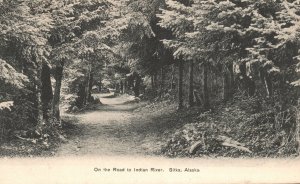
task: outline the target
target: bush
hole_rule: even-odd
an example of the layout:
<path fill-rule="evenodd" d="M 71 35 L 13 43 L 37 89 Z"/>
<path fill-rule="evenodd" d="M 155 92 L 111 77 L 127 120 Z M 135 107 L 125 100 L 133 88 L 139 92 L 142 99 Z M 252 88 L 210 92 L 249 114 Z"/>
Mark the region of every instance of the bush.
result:
<path fill-rule="evenodd" d="M 34 103 L 30 102 L 31 96 L 30 94 L 23 91 L 18 91 L 19 94 L 11 98 L 2 99 L 6 101 L 10 100 L 14 103 L 13 104 L 12 106 L 8 108 L 0 109 L 0 139 L 2 140 L 7 138 L 10 134 L 12 132 L 16 130 L 27 130 L 31 129 L 36 126 L 37 121 L 35 117 L 36 117 L 37 110 L 34 107 Z"/>

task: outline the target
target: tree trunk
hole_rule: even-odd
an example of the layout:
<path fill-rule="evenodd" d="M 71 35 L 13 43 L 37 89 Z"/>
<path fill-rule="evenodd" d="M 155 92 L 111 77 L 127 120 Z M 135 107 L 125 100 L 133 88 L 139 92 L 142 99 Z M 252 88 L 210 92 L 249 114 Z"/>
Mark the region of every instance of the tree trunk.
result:
<path fill-rule="evenodd" d="M 120 93 L 120 84 L 118 83 L 116 83 L 115 86 L 116 93 Z"/>
<path fill-rule="evenodd" d="M 122 95 L 124 92 L 124 86 L 122 78 L 120 81 L 120 91 Z"/>
<path fill-rule="evenodd" d="M 60 99 L 61 90 L 62 80 L 63 74 L 64 64 L 62 61 L 59 66 L 58 64 L 55 69 L 54 77 L 56 82 L 55 83 L 55 87 L 53 101 L 52 103 L 53 117 L 56 122 L 60 124 L 60 107 L 59 109 Z"/>
<path fill-rule="evenodd" d="M 157 72 L 155 72 L 154 75 L 154 90 L 157 95 L 157 86 L 158 88 L 157 81 Z"/>
<path fill-rule="evenodd" d="M 51 73 L 50 68 L 47 64 L 43 64 L 42 68 L 41 77 L 41 97 L 43 112 L 43 118 L 46 123 L 49 123 L 51 115 L 50 116 L 51 107 L 51 103 L 53 99 L 53 94 L 51 82 Z"/>
<path fill-rule="evenodd" d="M 99 83 L 99 87 L 98 85 L 99 89 L 100 94 L 102 90 L 102 77 L 100 75 Z"/>
<path fill-rule="evenodd" d="M 90 83 L 89 85 L 90 79 L 90 72 L 88 72 L 88 76 L 86 80 L 85 89 L 85 98 L 84 105 L 87 105 L 89 101 L 89 89 Z"/>
<path fill-rule="evenodd" d="M 164 76 L 165 78 L 164 73 L 164 68 L 162 65 L 161 70 L 161 75 L 160 90 L 160 95 L 162 98 L 164 91 Z"/>
<path fill-rule="evenodd" d="M 202 104 L 202 100 L 200 94 L 199 96 L 199 92 L 196 90 L 194 90 L 193 95 L 194 93 L 194 98 L 196 102 L 196 105 L 199 106 Z"/>
<path fill-rule="evenodd" d="M 256 85 L 254 80 L 247 76 L 245 76 L 246 82 L 246 86 L 248 90 L 248 95 L 250 96 L 254 96 L 256 89 Z"/>
<path fill-rule="evenodd" d="M 92 94 L 93 80 L 93 73 L 91 73 L 90 76 L 89 80 L 88 93 L 88 101 L 91 102 L 92 100 Z"/>
<path fill-rule="evenodd" d="M 35 82 L 31 89 L 32 89 L 32 95 L 30 99 L 33 105 L 32 120 L 35 124 L 36 126 L 36 130 L 40 132 L 41 132 L 44 127 L 43 114 L 42 107 L 41 90 L 41 82 L 39 81 L 41 76 L 41 72 L 37 72 L 35 77 L 34 75 L 34 82 Z"/>
<path fill-rule="evenodd" d="M 178 109 L 182 109 L 183 107 L 183 68 L 184 70 L 183 65 L 183 61 L 181 60 L 179 60 L 179 70 L 178 85 Z"/>
<path fill-rule="evenodd" d="M 139 75 L 137 74 L 135 83 L 134 87 L 134 91 L 135 97 L 139 97 L 140 93 L 140 89 L 141 79 Z"/>
<path fill-rule="evenodd" d="M 28 120 L 32 122 L 36 127 L 37 131 L 41 132 L 44 124 L 43 119 L 42 103 L 41 94 L 41 76 L 42 66 L 38 64 L 37 68 L 34 68 L 34 73 L 27 67 L 25 62 L 23 62 L 24 64 L 23 73 L 28 76 L 29 80 L 34 82 L 29 84 L 28 88 L 30 91 L 30 93 L 28 93 L 23 97 L 31 103 L 33 108 L 28 109 L 28 116 L 29 114 Z M 33 47 L 31 51 L 32 56 L 32 60 L 37 63 L 35 55 L 33 52 Z"/>
<path fill-rule="evenodd" d="M 205 61 L 203 64 L 203 96 L 204 100 L 203 98 L 204 103 L 203 101 L 203 106 L 204 110 L 208 110 L 210 107 L 209 97 L 208 84 L 208 65 Z"/>
<path fill-rule="evenodd" d="M 39 133 L 43 133 L 42 132 L 44 128 L 45 123 L 43 117 L 42 103 L 41 94 L 41 85 L 39 84 L 35 87 L 37 88 L 36 94 L 37 102 L 37 129 Z M 37 82 L 39 83 L 41 82 Z"/>
<path fill-rule="evenodd" d="M 299 97 L 297 106 L 296 110 L 296 114 L 297 112 L 296 117 L 296 129 L 295 131 L 297 132 L 295 132 L 297 144 L 298 144 L 298 148 L 297 152 L 298 150 L 298 155 L 300 155 L 300 99 Z"/>
<path fill-rule="evenodd" d="M 76 100 L 76 105 L 78 108 L 82 108 L 84 106 L 85 96 L 86 98 L 85 91 L 85 85 L 83 83 L 79 83 L 78 88 L 78 90 L 77 94 L 78 98 Z"/>
<path fill-rule="evenodd" d="M 89 88 L 90 89 L 91 73 L 91 67 L 89 63 L 88 67 L 87 76 L 85 87 L 85 92 L 84 105 L 87 105 L 89 101 L 90 98 L 90 94 L 89 90 L 90 92 Z"/>
<path fill-rule="evenodd" d="M 216 92 L 213 88 L 214 87 L 213 82 L 213 73 L 211 69 L 210 70 L 210 65 L 208 68 L 208 81 L 210 81 L 210 83 L 208 83 L 208 88 L 210 92 L 209 97 L 213 96 L 217 93 Z"/>
<path fill-rule="evenodd" d="M 151 85 L 153 92 L 155 90 L 154 79 L 154 75 L 152 73 L 151 78 Z"/>
<path fill-rule="evenodd" d="M 172 71 L 171 82 L 171 90 L 175 89 L 175 81 L 174 83 L 175 76 L 174 78 L 175 72 L 175 68 L 173 63 L 172 67 Z"/>
<path fill-rule="evenodd" d="M 223 76 L 223 100 L 226 102 L 229 98 L 230 83 L 228 74 L 227 70 L 228 69 L 224 67 Z"/>
<path fill-rule="evenodd" d="M 229 98 L 233 98 L 233 96 L 235 89 L 234 73 L 233 68 L 233 64 L 230 64 L 228 67 L 230 75 L 230 85 L 229 94 Z"/>
<path fill-rule="evenodd" d="M 233 97 L 234 89 L 234 79 L 233 66 L 231 65 L 224 65 L 223 78 L 223 100 L 226 101 L 232 98 Z"/>
<path fill-rule="evenodd" d="M 240 73 L 241 73 L 240 75 L 241 79 L 240 81 L 242 85 L 240 86 L 245 89 L 248 95 L 248 96 L 252 96 L 254 95 L 256 90 L 256 86 L 255 81 L 248 76 L 247 75 L 247 70 L 246 63 L 243 63 L 239 65 Z"/>
<path fill-rule="evenodd" d="M 269 74 L 267 74 L 264 76 L 264 80 L 267 92 L 268 97 L 272 97 L 273 95 L 273 87 L 271 77 L 270 78 Z"/>
<path fill-rule="evenodd" d="M 124 83 L 123 84 L 124 88 L 123 92 L 124 94 L 127 93 L 128 85 L 127 79 L 124 79 Z"/>
<path fill-rule="evenodd" d="M 194 73 L 194 61 L 192 60 L 190 60 L 189 73 L 189 105 L 191 108 L 194 104 L 194 75 L 193 77 Z"/>
<path fill-rule="evenodd" d="M 38 78 L 36 80 L 36 91 L 35 89 L 36 97 L 36 106 L 37 112 L 36 110 L 37 129 L 39 133 L 42 133 L 43 128 L 45 123 L 43 117 L 43 108 L 41 95 L 42 91 L 41 75 L 42 67 L 38 69 L 38 73 L 37 74 Z"/>
<path fill-rule="evenodd" d="M 211 69 L 210 71 L 210 75 L 209 79 L 210 83 L 210 88 L 211 96 L 214 96 L 218 94 L 218 91 L 216 90 L 214 90 L 216 86 L 215 79 L 216 78 L 215 71 L 214 73 Z"/>

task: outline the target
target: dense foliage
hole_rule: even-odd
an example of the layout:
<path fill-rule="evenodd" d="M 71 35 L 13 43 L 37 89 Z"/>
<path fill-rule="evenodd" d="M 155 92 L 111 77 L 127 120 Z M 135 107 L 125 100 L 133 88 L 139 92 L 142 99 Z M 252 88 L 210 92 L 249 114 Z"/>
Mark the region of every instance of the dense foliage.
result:
<path fill-rule="evenodd" d="M 105 88 L 114 88 L 117 93 L 131 93 L 137 97 L 148 99 L 167 98 L 177 101 L 179 110 L 188 107 L 198 106 L 201 112 L 216 108 L 221 102 L 230 103 L 237 94 L 250 99 L 256 99 L 259 104 L 254 108 L 261 113 L 267 112 L 266 119 L 272 117 L 276 123 L 286 123 L 281 127 L 293 127 L 293 130 L 282 129 L 286 134 L 297 131 L 295 108 L 298 100 L 300 81 L 299 73 L 300 69 L 299 40 L 300 23 L 299 0 L 137 0 L 35 0 L 1 0 L 0 5 L 0 139 L 17 130 L 33 130 L 32 136 L 43 136 L 48 131 L 61 126 L 60 107 L 62 96 L 72 94 L 75 99 L 71 104 L 70 111 L 84 108 L 92 103 L 100 103 L 91 96 L 93 90 L 100 92 Z"/>

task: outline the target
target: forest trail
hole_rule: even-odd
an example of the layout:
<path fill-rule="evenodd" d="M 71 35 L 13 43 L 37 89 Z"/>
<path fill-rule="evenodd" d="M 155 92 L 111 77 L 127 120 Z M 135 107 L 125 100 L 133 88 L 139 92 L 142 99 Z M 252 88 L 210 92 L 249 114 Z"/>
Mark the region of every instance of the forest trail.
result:
<path fill-rule="evenodd" d="M 142 102 L 138 103 L 130 103 L 132 96 L 125 95 L 116 97 L 112 97 L 109 95 L 105 95 L 96 95 L 100 98 L 103 105 L 99 105 L 95 110 L 76 115 L 74 116 L 79 120 L 76 126 L 80 129 L 73 133 L 68 139 L 67 143 L 63 143 L 58 149 L 56 156 L 75 156 L 98 155 L 130 156 L 135 155 L 152 155 L 159 152 L 161 143 L 158 135 L 160 131 L 158 132 L 152 117 L 139 113 L 133 112 L 133 110 L 146 104 Z"/>

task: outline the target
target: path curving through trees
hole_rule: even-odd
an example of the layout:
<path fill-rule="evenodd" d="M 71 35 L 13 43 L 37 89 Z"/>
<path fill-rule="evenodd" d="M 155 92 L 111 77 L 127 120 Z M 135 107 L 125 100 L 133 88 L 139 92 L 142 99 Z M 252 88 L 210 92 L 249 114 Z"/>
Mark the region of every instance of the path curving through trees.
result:
<path fill-rule="evenodd" d="M 126 95 L 115 97 L 109 97 L 109 95 L 96 95 L 101 98 L 102 105 L 100 105 L 94 110 L 74 116 L 79 120 L 76 125 L 79 129 L 75 134 L 68 138 L 68 142 L 61 145 L 56 154 L 58 156 L 65 156 L 108 155 L 122 156 L 126 155 L 130 156 L 135 155 L 153 155 L 159 152 L 161 143 L 158 137 L 159 131 L 156 131 L 155 123 L 151 116 L 132 111 L 139 107 L 146 104 L 142 102 L 138 103 L 130 103 L 131 96 Z"/>

